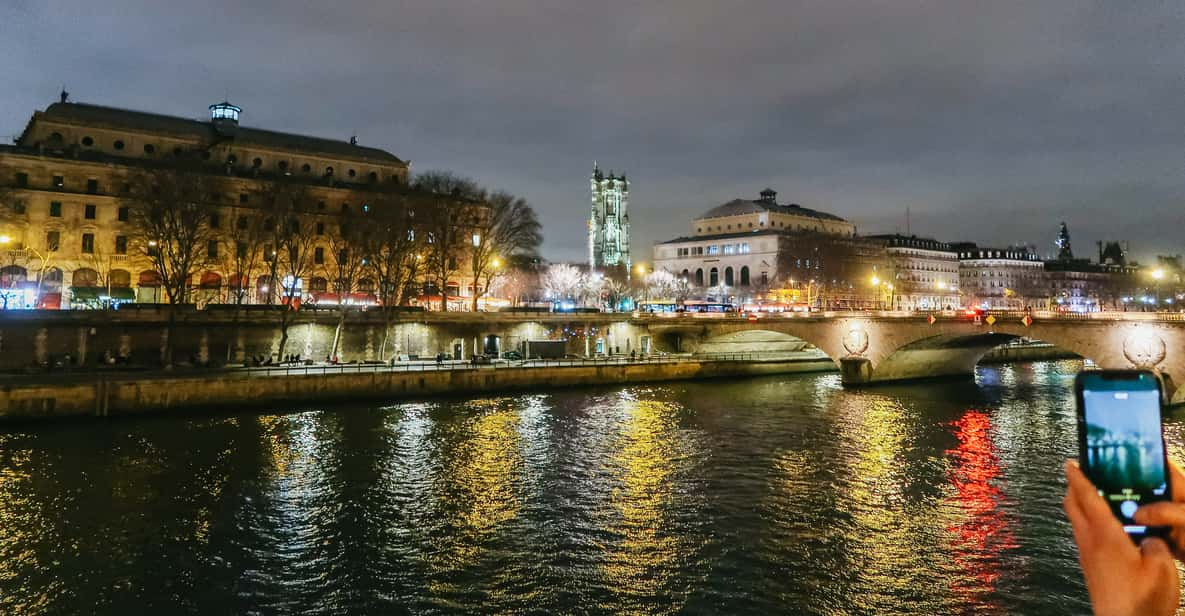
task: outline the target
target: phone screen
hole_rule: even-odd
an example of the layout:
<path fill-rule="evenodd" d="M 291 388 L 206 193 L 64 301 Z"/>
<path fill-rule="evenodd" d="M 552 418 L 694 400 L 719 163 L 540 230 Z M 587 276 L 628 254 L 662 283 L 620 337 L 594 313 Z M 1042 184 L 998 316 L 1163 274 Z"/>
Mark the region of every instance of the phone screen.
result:
<path fill-rule="evenodd" d="M 1150 532 L 1149 528 L 1134 524 L 1132 516 L 1140 505 L 1168 498 L 1169 490 L 1164 441 L 1161 429 L 1161 394 L 1156 376 L 1145 372 L 1085 373 L 1080 377 L 1082 440 L 1081 465 L 1129 534 L 1142 536 Z"/>

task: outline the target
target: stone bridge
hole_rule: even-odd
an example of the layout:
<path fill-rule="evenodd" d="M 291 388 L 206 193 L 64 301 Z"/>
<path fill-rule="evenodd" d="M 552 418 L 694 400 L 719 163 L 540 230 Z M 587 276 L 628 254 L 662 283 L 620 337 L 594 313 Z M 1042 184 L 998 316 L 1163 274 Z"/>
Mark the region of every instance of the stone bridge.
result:
<path fill-rule="evenodd" d="M 657 318 L 645 320 L 645 327 L 660 349 L 693 353 L 719 342 L 772 338 L 753 335 L 760 331 L 805 340 L 838 363 L 846 386 L 912 379 L 973 374 L 976 363 L 991 349 L 1021 337 L 1044 341 L 1093 361 L 1100 367 L 1109 369 L 1148 368 L 1162 373 L 1173 403 L 1185 403 L 1185 389 L 1176 387 L 1185 380 L 1185 321 L 1175 314 L 1127 313 L 1092 315 L 1035 315 L 1026 323 L 1024 314 L 1002 314 L 978 320 L 958 313 L 941 316 L 892 316 L 873 313 L 847 313 L 804 316 L 765 316 L 756 319 L 741 317 L 707 319 L 689 315 L 671 319 Z"/>
<path fill-rule="evenodd" d="M 1161 372 L 1174 403 L 1185 403 L 1185 355 L 1185 314 L 1102 313 L 1071 315 L 1037 312 L 1026 325 L 1024 313 L 995 314 L 978 322 L 958 312 L 929 315 L 884 312 L 738 315 L 734 314 L 526 313 L 403 313 L 388 321 L 374 310 L 349 313 L 337 351 L 342 361 L 378 361 L 405 356 L 433 357 L 442 351 L 460 358 L 476 353 L 517 349 L 523 340 L 565 340 L 567 353 L 583 356 L 659 352 L 702 354 L 738 351 L 774 359 L 811 344 L 835 362 L 848 386 L 941 376 L 972 375 L 978 359 L 994 347 L 1022 337 L 1043 341 L 1086 358 L 1103 368 L 1145 367 Z M 193 358 L 212 365 L 241 363 L 245 358 L 277 352 L 278 332 L 274 316 L 264 310 L 201 310 L 146 307 L 135 310 L 103 311 L 0 311 L 0 370 L 12 371 L 68 353 L 79 366 L 91 366 L 104 350 L 130 355 L 136 363 L 149 365 L 162 355 L 165 326 L 170 323 L 177 361 Z M 338 323 L 334 312 L 301 311 L 291 329 L 288 350 L 309 358 L 326 358 Z"/>

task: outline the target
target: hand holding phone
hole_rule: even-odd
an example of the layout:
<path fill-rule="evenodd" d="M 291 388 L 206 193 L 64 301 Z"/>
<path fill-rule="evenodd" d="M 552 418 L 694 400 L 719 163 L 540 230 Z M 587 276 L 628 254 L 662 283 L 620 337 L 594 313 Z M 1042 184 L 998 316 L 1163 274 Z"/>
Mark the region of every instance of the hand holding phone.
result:
<path fill-rule="evenodd" d="M 1079 465 L 1123 526 L 1123 530 L 1137 543 L 1147 536 L 1165 536 L 1168 530 L 1167 526 L 1149 526 L 1136 522 L 1134 515 L 1140 507 L 1171 499 L 1171 483 L 1161 425 L 1162 413 L 1162 393 L 1159 379 L 1149 371 L 1092 371 L 1079 374 L 1075 388 L 1078 407 Z"/>

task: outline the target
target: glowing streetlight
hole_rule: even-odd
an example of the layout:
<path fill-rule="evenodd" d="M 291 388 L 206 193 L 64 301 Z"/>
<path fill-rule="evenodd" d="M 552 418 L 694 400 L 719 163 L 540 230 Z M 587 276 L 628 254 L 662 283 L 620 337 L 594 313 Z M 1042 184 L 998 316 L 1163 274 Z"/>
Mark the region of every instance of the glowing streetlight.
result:
<path fill-rule="evenodd" d="M 0 245 L 6 244 L 10 243 L 12 240 L 11 236 L 5 235 L 0 235 Z"/>
<path fill-rule="evenodd" d="M 157 242 L 156 240 L 149 240 L 148 242 L 148 246 L 151 247 L 156 247 L 158 243 Z"/>
<path fill-rule="evenodd" d="M 873 275 L 870 280 L 871 285 L 876 286 L 880 284 L 880 279 L 875 275 Z"/>
<path fill-rule="evenodd" d="M 947 287 L 946 283 L 942 281 L 938 281 L 936 284 L 936 288 L 939 290 L 945 290 Z"/>
<path fill-rule="evenodd" d="M 492 259 L 492 268 L 497 269 L 501 268 L 502 264 L 500 258 L 496 257 Z"/>
<path fill-rule="evenodd" d="M 1160 300 L 1160 288 L 1161 280 L 1165 277 L 1165 273 L 1164 269 L 1158 267 L 1150 273 L 1151 277 L 1155 280 L 1156 294 L 1156 304 L 1159 310 Z"/>

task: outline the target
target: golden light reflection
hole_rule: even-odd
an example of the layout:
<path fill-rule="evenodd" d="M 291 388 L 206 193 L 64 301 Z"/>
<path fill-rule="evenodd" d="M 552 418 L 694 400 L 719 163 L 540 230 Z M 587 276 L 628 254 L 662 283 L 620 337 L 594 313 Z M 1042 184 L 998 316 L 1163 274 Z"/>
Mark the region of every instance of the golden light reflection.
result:
<path fill-rule="evenodd" d="M 426 556 L 428 568 L 436 574 L 454 572 L 477 564 L 489 549 L 488 542 L 501 526 L 517 516 L 521 508 L 524 465 L 518 413 L 512 399 L 483 399 L 471 401 L 469 405 L 474 418 L 455 427 L 468 433 L 448 439 L 454 443 L 442 455 L 435 493 L 436 512 L 444 521 L 449 531 Z M 434 575 L 430 587 L 436 594 L 471 590 L 454 586 L 439 575 Z"/>
<path fill-rule="evenodd" d="M 906 572 L 931 569 L 934 565 L 919 549 L 919 544 L 930 533 L 935 522 L 935 513 L 928 503 L 912 502 L 906 491 L 912 480 L 910 474 L 919 470 L 905 467 L 913 429 L 905 410 L 897 400 L 885 396 L 862 400 L 862 409 L 854 411 L 852 420 L 841 423 L 841 436 L 855 452 L 848 474 L 852 481 L 843 489 L 855 528 L 851 534 L 848 555 L 850 562 L 845 569 L 852 577 L 856 592 L 866 592 L 878 596 L 910 591 L 913 583 Z"/>
<path fill-rule="evenodd" d="M 682 457 L 672 411 L 677 408 L 674 404 L 659 401 L 625 399 L 623 431 L 620 435 L 621 443 L 612 460 L 618 486 L 612 491 L 611 502 L 619 519 L 608 529 L 621 537 L 617 542 L 606 546 L 604 573 L 611 587 L 642 598 L 660 596 L 672 573 L 678 566 L 679 544 L 674 533 L 665 533 L 666 512 L 676 490 L 675 459 Z M 672 610 L 681 602 L 671 599 Z"/>

